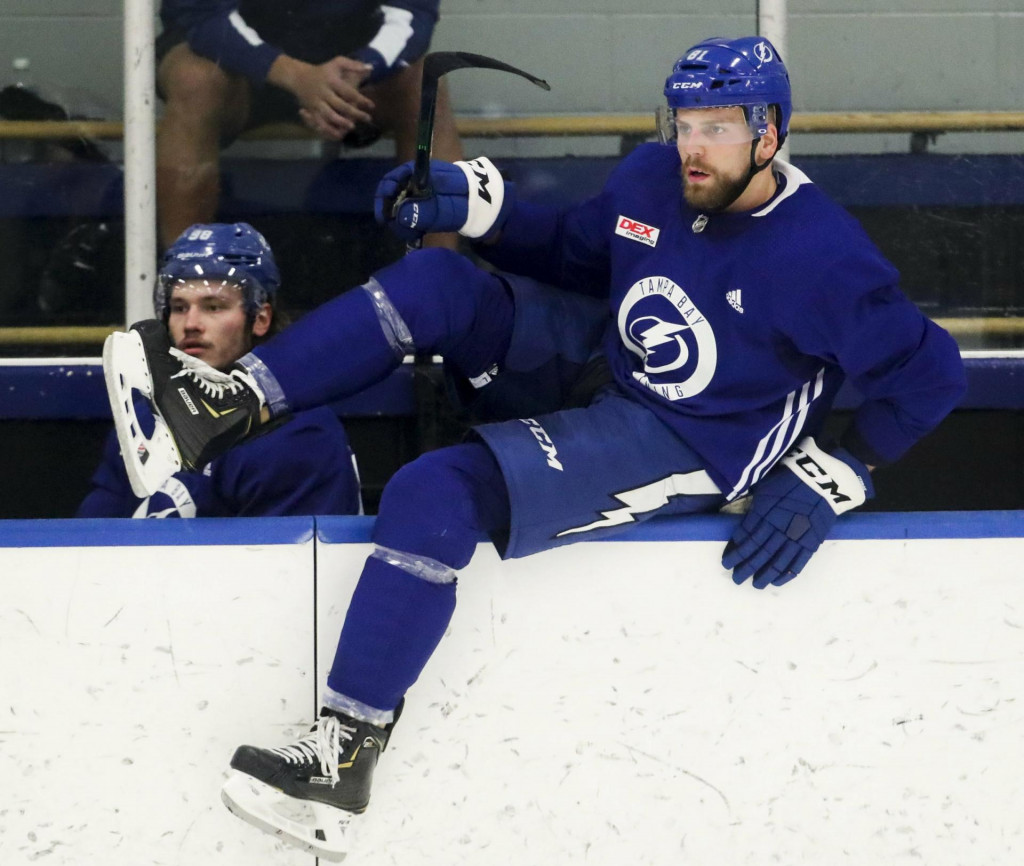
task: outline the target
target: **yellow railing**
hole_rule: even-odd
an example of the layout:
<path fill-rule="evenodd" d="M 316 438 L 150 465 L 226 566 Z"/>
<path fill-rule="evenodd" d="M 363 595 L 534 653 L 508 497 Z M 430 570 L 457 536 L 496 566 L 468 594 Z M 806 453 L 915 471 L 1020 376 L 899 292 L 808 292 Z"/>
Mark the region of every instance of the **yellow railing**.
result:
<path fill-rule="evenodd" d="M 1024 130 L 1024 111 L 858 112 L 795 112 L 791 121 L 791 131 L 799 133 L 845 133 L 986 132 Z M 641 114 L 570 114 L 488 117 L 463 115 L 456 118 L 459 133 L 465 137 L 546 137 L 562 135 L 594 136 L 599 135 L 645 135 L 654 131 L 653 112 Z M 123 137 L 123 124 L 119 121 L 6 121 L 0 121 L 0 139 L 57 139 L 78 137 L 99 140 L 116 140 Z M 252 129 L 243 136 L 247 140 L 272 140 L 313 138 L 314 134 L 299 124 L 279 123 Z"/>
<path fill-rule="evenodd" d="M 121 324 L 88 326 L 46 326 L 0 327 L 0 346 L 66 345 L 87 346 L 100 346 L 109 334 L 116 330 L 124 330 Z M 976 317 L 934 318 L 935 322 L 947 330 L 956 338 L 966 338 L 984 336 L 1024 335 L 1024 317 L 1009 316 L 1001 317 Z"/>

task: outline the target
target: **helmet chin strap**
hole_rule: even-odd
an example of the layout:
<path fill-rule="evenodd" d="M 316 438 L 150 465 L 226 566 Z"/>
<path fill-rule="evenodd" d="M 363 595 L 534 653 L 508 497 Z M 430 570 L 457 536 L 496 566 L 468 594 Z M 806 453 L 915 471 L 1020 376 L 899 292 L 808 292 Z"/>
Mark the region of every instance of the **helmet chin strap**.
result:
<path fill-rule="evenodd" d="M 750 166 L 748 172 L 747 183 L 757 174 L 769 166 L 774 159 L 775 155 L 774 153 L 765 163 L 758 165 L 755 158 L 757 147 L 761 139 L 756 137 L 751 143 L 749 160 Z"/>
<path fill-rule="evenodd" d="M 758 164 L 755 157 L 757 146 L 761 139 L 759 137 L 753 139 L 750 147 L 749 164 L 746 176 L 741 184 L 737 184 L 736 190 L 731 197 L 715 210 L 720 213 L 725 211 L 729 207 L 745 192 L 753 178 L 759 173 L 770 166 L 774 159 L 774 154 L 762 164 Z"/>

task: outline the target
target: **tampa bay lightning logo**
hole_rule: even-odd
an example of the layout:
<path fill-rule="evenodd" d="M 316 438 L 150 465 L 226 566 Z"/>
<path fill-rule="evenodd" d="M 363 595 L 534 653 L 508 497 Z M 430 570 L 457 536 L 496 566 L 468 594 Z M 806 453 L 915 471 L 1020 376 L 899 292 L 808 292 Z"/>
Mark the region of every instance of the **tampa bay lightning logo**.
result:
<path fill-rule="evenodd" d="M 667 277 L 649 277 L 638 281 L 628 291 L 619 308 L 618 325 L 621 338 L 625 346 L 642 360 L 643 370 L 632 373 L 636 380 L 665 398 L 674 401 L 694 396 L 702 392 L 710 383 L 717 365 L 717 344 L 710 324 L 686 293 Z"/>
<path fill-rule="evenodd" d="M 772 61 L 774 59 L 774 55 L 770 46 L 766 42 L 762 41 L 756 44 L 753 49 L 753 53 L 761 64 Z"/>
<path fill-rule="evenodd" d="M 629 323 L 629 333 L 634 343 L 642 346 L 645 351 L 645 370 L 649 373 L 662 373 L 682 368 L 690 357 L 690 350 L 683 335 L 689 329 L 689 325 L 665 321 L 657 316 L 640 316 Z"/>

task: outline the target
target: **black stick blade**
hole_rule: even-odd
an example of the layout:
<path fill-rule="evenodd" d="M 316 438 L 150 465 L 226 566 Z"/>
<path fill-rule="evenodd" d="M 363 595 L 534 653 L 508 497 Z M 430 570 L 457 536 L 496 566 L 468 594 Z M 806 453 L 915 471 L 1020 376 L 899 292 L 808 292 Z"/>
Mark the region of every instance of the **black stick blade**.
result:
<path fill-rule="evenodd" d="M 463 68 L 485 68 L 508 72 L 522 77 L 544 90 L 551 91 L 548 82 L 529 73 L 517 67 L 487 56 L 468 52 L 454 51 L 452 52 L 434 52 L 427 55 L 424 60 L 424 80 L 429 78 L 435 81 L 448 72 Z"/>
<path fill-rule="evenodd" d="M 427 54 L 424 59 L 421 90 L 420 108 L 417 127 L 417 140 L 414 170 L 409 186 L 403 196 L 411 198 L 428 196 L 431 190 L 430 171 L 430 158 L 439 78 L 452 71 L 465 68 L 481 68 L 507 72 L 521 77 L 547 91 L 552 90 L 548 82 L 517 67 L 487 56 L 468 52 L 455 51 L 449 52 L 441 51 Z"/>

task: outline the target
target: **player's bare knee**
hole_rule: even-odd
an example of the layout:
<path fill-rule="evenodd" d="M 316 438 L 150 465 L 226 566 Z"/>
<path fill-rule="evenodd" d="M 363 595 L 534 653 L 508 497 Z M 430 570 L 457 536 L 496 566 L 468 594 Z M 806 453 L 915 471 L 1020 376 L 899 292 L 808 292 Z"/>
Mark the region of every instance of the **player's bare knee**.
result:
<path fill-rule="evenodd" d="M 224 70 L 211 61 L 188 52 L 169 54 L 167 59 L 160 65 L 159 76 L 160 86 L 166 100 L 168 112 L 177 110 L 197 118 L 216 117 L 225 111 L 235 99 L 238 86 Z"/>

